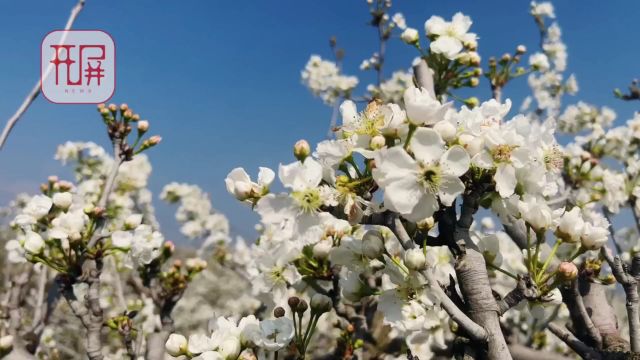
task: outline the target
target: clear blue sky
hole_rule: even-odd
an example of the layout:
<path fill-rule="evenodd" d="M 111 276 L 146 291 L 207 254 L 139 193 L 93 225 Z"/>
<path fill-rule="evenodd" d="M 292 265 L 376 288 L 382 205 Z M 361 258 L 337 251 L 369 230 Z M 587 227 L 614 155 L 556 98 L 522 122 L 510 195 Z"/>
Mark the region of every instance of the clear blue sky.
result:
<path fill-rule="evenodd" d="M 156 198 L 163 185 L 172 181 L 197 183 L 211 195 L 215 207 L 229 216 L 234 233 L 251 236 L 256 217 L 226 194 L 223 179 L 231 168 L 242 165 L 253 175 L 261 165 L 276 169 L 279 162 L 291 162 L 291 145 L 301 137 L 315 143 L 325 137 L 331 110 L 312 97 L 300 82 L 300 70 L 313 52 L 329 58 L 328 38 L 334 34 L 346 51 L 345 72 L 358 74 L 363 85 L 373 81 L 373 74 L 362 75 L 357 66 L 376 50 L 377 41 L 374 29 L 366 25 L 369 17 L 365 0 L 283 1 L 108 1 L 89 0 L 76 23 L 76 29 L 103 29 L 114 37 L 117 49 L 117 86 L 113 102 L 126 102 L 151 122 L 152 133 L 164 136 L 162 145 L 150 152 L 154 168 L 150 184 Z M 580 86 L 579 98 L 598 105 L 608 105 L 618 112 L 620 122 L 628 119 L 640 103 L 622 103 L 611 96 L 612 88 L 626 86 L 631 79 L 640 75 L 637 24 L 640 2 L 568 1 L 555 2 L 556 11 L 569 51 L 568 73 L 576 72 Z M 20 191 L 35 192 L 41 181 L 51 174 L 71 175 L 52 159 L 56 146 L 66 140 L 107 142 L 103 127 L 93 105 L 54 105 L 39 97 L 14 131 L 0 157 L 0 202 L 5 203 Z M 0 14 L 0 40 L 3 50 L 0 60 L 0 119 L 3 123 L 14 112 L 39 75 L 39 47 L 42 37 L 49 31 L 63 27 L 75 0 L 3 2 Z M 483 58 L 513 50 L 520 42 L 533 50 L 538 42 L 537 30 L 528 13 L 529 1 L 453 1 L 395 0 L 394 9 L 405 14 L 409 25 L 422 31 L 425 20 L 435 13 L 449 19 L 458 10 L 474 18 L 472 30 L 480 35 L 479 51 Z M 396 40 L 390 45 L 386 71 L 408 67 L 416 53 Z M 164 231 L 170 239 L 180 240 L 172 209 L 156 200 L 156 208 Z M 526 79 L 510 85 L 504 91 L 518 106 L 526 90 Z M 491 95 L 484 79 L 475 95 L 483 99 Z"/>

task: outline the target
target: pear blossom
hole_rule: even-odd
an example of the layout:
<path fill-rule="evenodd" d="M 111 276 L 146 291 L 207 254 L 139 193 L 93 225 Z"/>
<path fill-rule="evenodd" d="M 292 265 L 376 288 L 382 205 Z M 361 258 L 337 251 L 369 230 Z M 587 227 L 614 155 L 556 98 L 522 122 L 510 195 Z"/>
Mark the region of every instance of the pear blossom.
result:
<path fill-rule="evenodd" d="M 473 157 L 472 161 L 476 166 L 487 169 L 496 168 L 494 178 L 496 185 L 496 189 L 503 198 L 511 196 L 514 192 L 517 184 L 516 169 L 522 168 L 528 162 L 530 151 L 525 147 L 524 139 L 515 129 L 506 126 L 500 129 L 490 128 L 483 134 L 485 149 Z"/>
<path fill-rule="evenodd" d="M 62 192 L 58 193 L 55 193 L 52 198 L 52 201 L 55 206 L 61 209 L 65 210 L 69 208 L 69 207 L 72 203 L 72 194 L 68 192 Z"/>
<path fill-rule="evenodd" d="M 452 205 L 454 199 L 464 191 L 464 185 L 459 177 L 468 171 L 470 159 L 466 151 L 459 144 L 446 149 L 443 140 L 435 130 L 426 128 L 418 128 L 411 141 L 411 146 L 415 159 L 399 146 L 381 150 L 375 154 L 376 165 L 373 174 L 375 180 L 384 190 L 384 197 L 385 207 L 398 212 L 410 220 L 417 221 L 430 217 L 439 207 L 438 200 L 446 206 Z"/>
<path fill-rule="evenodd" d="M 190 353 L 195 354 L 199 354 L 208 351 L 214 350 L 216 346 L 215 342 L 211 337 L 201 334 L 193 334 L 189 336 L 188 341 L 187 349 Z"/>
<path fill-rule="evenodd" d="M 408 121 L 415 125 L 433 125 L 443 120 L 446 113 L 449 109 L 452 103 L 449 103 L 442 105 L 431 92 L 423 88 L 410 87 L 405 90 L 404 95 L 404 101 Z"/>
<path fill-rule="evenodd" d="M 607 243 L 609 233 L 607 228 L 593 224 L 589 222 L 586 222 L 584 228 L 581 238 L 581 243 L 584 248 L 590 250 L 597 250 Z"/>
<path fill-rule="evenodd" d="M 442 18 L 438 16 L 433 16 L 426 21 L 425 26 L 425 30 L 428 36 L 436 39 L 430 43 L 430 48 L 432 52 L 444 55 L 448 59 L 453 60 L 463 50 L 464 46 L 476 45 L 476 34 L 468 32 L 472 24 L 471 18 L 458 12 L 453 17 L 451 22 L 447 22 Z"/>
<path fill-rule="evenodd" d="M 165 347 L 166 350 L 169 355 L 176 357 L 182 354 L 186 351 L 187 347 L 187 339 L 182 335 L 173 333 L 175 334 L 171 334 L 166 342 Z"/>
<path fill-rule="evenodd" d="M 60 214 L 51 221 L 52 227 L 49 231 L 49 237 L 57 239 L 65 239 L 75 240 L 79 239 L 84 228 L 89 219 L 87 215 L 81 210 L 76 210 L 78 211 L 64 213 Z"/>
<path fill-rule="evenodd" d="M 113 246 L 120 248 L 129 248 L 131 245 L 133 240 L 133 236 L 131 232 L 125 231 L 114 231 L 116 232 L 112 233 L 111 238 Z"/>
<path fill-rule="evenodd" d="M 550 65 L 548 59 L 546 55 L 542 53 L 535 53 L 529 56 L 529 64 L 534 68 L 538 70 L 543 72 L 547 71 L 550 67 Z"/>
<path fill-rule="evenodd" d="M 32 254 L 39 254 L 44 249 L 45 243 L 42 237 L 38 233 L 31 231 L 26 231 L 23 246 L 26 251 Z"/>
<path fill-rule="evenodd" d="M 53 202 L 51 198 L 45 195 L 36 195 L 28 202 L 22 211 L 22 215 L 34 220 L 38 220 L 48 214 L 53 204 Z"/>
<path fill-rule="evenodd" d="M 258 182 L 256 183 L 252 182 L 249 176 L 243 168 L 234 168 L 227 176 L 225 182 L 228 192 L 233 195 L 239 200 L 243 201 L 251 197 L 259 197 L 267 193 L 271 184 L 275 177 L 275 173 L 271 169 L 264 167 L 259 168 Z"/>
<path fill-rule="evenodd" d="M 530 194 L 525 194 L 523 198 L 517 205 L 523 219 L 535 229 L 539 230 L 548 228 L 552 225 L 553 215 L 551 210 L 544 199 Z"/>
<path fill-rule="evenodd" d="M 413 249 L 408 249 L 405 253 L 404 262 L 409 269 L 416 270 L 423 270 L 426 266 L 426 258 L 421 248 L 415 248 Z"/>
<path fill-rule="evenodd" d="M 581 209 L 577 207 L 573 207 L 570 211 L 565 212 L 559 220 L 558 224 L 557 231 L 560 237 L 565 241 L 573 243 L 580 241 L 582 235 L 585 227 L 585 223 L 582 217 Z"/>
<path fill-rule="evenodd" d="M 410 44 L 416 43 L 419 39 L 419 35 L 418 30 L 417 30 L 413 28 L 407 28 L 401 33 L 401 38 L 405 43 Z"/>
<path fill-rule="evenodd" d="M 260 321 L 260 326 L 262 333 L 262 347 L 270 351 L 276 351 L 281 349 L 287 345 L 292 339 L 294 335 L 294 329 L 292 320 L 285 317 L 280 317 L 280 318 L 269 320 Z"/>

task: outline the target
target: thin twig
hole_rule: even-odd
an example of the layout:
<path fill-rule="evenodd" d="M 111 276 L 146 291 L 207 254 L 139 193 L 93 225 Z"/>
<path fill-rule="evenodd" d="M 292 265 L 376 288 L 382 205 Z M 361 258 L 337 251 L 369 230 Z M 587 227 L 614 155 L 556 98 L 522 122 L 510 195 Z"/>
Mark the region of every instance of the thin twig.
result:
<path fill-rule="evenodd" d="M 34 87 L 14 114 L 7 122 L 0 137 L 0 149 L 2 149 L 11 131 L 40 93 L 41 91 L 41 80 L 38 80 Z M 79 0 L 77 4 L 72 8 L 70 16 L 67 21 L 64 30 L 70 30 L 77 17 L 83 8 L 86 0 Z M 42 76 L 45 80 L 49 75 L 53 67 L 51 62 Z M 59 44 L 64 44 L 64 43 L 68 34 L 64 33 Z"/>
<path fill-rule="evenodd" d="M 508 311 L 510 309 L 518 305 L 522 301 L 526 299 L 535 299 L 539 296 L 539 292 L 536 285 L 528 274 L 522 276 L 518 275 L 517 283 L 515 288 L 511 291 L 500 301 L 498 303 L 500 314 L 501 315 Z"/>
<path fill-rule="evenodd" d="M 575 301 L 575 308 L 578 312 L 580 318 L 583 322 L 582 326 L 584 326 L 587 333 L 591 339 L 596 345 L 599 349 L 602 345 L 602 337 L 600 333 L 595 326 L 587 310 L 583 300 L 582 296 L 579 291 L 579 280 L 575 279 L 571 285 L 571 294 Z"/>

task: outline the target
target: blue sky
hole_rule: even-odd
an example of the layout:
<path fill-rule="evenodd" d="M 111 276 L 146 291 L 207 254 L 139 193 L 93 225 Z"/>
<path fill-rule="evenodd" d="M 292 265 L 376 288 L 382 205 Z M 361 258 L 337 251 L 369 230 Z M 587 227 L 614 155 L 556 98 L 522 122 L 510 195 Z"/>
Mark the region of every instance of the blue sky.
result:
<path fill-rule="evenodd" d="M 365 0 L 284 1 L 108 1 L 89 0 L 76 23 L 76 29 L 101 29 L 110 33 L 116 41 L 118 75 L 114 102 L 126 102 L 151 123 L 151 133 L 163 135 L 163 144 L 149 153 L 154 166 L 150 187 L 156 197 L 163 185 L 172 181 L 196 183 L 211 195 L 214 206 L 230 218 L 233 232 L 251 237 L 257 217 L 226 193 L 223 178 L 233 167 L 242 166 L 255 175 L 258 166 L 277 168 L 278 163 L 292 161 L 291 148 L 296 139 L 305 138 L 314 143 L 325 138 L 331 110 L 309 94 L 300 82 L 300 71 L 311 54 L 331 57 L 327 39 L 334 34 L 346 51 L 344 72 L 358 75 L 363 88 L 374 79 L 373 74 L 364 74 L 358 70 L 359 63 L 377 49 L 376 30 L 366 25 L 369 16 Z M 569 49 L 568 73 L 576 73 L 580 87 L 579 99 L 615 108 L 621 122 L 629 118 L 639 103 L 624 103 L 613 98 L 610 93 L 614 87 L 625 88 L 631 79 L 638 76 L 637 16 L 640 12 L 640 2 L 564 1 L 555 2 L 557 16 Z M 4 150 L 0 151 L 0 203 L 7 203 L 18 191 L 34 192 L 47 175 L 58 174 L 70 179 L 70 173 L 52 159 L 56 146 L 68 140 L 93 141 L 105 145 L 107 138 L 93 105 L 55 105 L 39 97 L 13 132 Z M 0 58 L 0 119 L 4 122 L 16 109 L 39 76 L 39 45 L 46 32 L 63 27 L 74 0 L 40 1 L 4 2 L 0 14 L 0 42 L 4 49 Z M 474 19 L 472 30 L 480 35 L 479 52 L 484 59 L 512 50 L 520 43 L 534 50 L 538 42 L 537 30 L 528 13 L 529 1 L 450 1 L 396 0 L 393 9 L 404 14 L 410 26 L 422 29 L 425 20 L 435 13 L 449 19 L 458 10 Z M 390 44 L 385 72 L 408 67 L 416 53 L 396 39 Z M 156 200 L 157 212 L 167 238 L 181 240 L 173 215 L 173 209 Z M 527 90 L 526 79 L 506 87 L 504 95 L 513 99 L 517 107 Z M 491 96 L 485 79 L 474 94 L 483 100 Z"/>

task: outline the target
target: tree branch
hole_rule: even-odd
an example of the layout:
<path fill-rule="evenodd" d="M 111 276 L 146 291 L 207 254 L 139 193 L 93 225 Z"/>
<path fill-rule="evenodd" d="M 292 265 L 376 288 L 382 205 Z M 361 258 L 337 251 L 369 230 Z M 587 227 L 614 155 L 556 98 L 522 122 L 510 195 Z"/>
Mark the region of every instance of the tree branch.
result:
<path fill-rule="evenodd" d="M 548 324 L 548 329 L 561 340 L 567 344 L 567 345 L 579 355 L 585 359 L 592 360 L 597 360 L 603 358 L 600 354 L 582 342 L 571 333 L 567 330 L 553 323 Z"/>
<path fill-rule="evenodd" d="M 462 329 L 469 335 L 471 339 L 475 341 L 486 342 L 488 335 L 486 330 L 481 326 L 476 323 L 463 312 L 444 292 L 429 270 L 423 271 L 423 273 L 427 280 L 429 288 L 432 290 L 436 297 L 440 302 L 441 307 L 445 310 L 454 321 L 459 324 Z"/>
<path fill-rule="evenodd" d="M 41 82 L 39 79 L 34 87 L 14 114 L 7 122 L 0 136 L 0 149 L 2 149 L 11 131 L 40 93 L 41 91 Z M 70 16 L 67 21 L 64 30 L 70 30 L 77 17 L 83 8 L 86 0 L 79 0 L 77 4 L 72 8 Z M 42 78 L 46 79 L 53 68 L 53 64 L 49 64 L 46 70 L 42 76 Z M 66 37 L 64 33 L 59 44 L 64 44 Z"/>
<path fill-rule="evenodd" d="M 640 275 L 640 253 L 634 254 L 633 260 L 632 264 L 637 266 L 632 266 L 631 273 L 626 270 L 619 256 L 613 257 L 611 251 L 608 247 L 604 246 L 601 249 L 601 253 L 609 265 L 615 278 L 623 287 L 626 297 L 626 304 L 630 337 L 631 352 L 640 352 L 640 298 L 638 295 L 638 287 L 637 280 Z"/>
<path fill-rule="evenodd" d="M 536 285 L 528 274 L 522 276 L 518 275 L 517 283 L 515 288 L 511 291 L 501 300 L 498 303 L 501 316 L 503 314 L 513 307 L 517 306 L 520 302 L 526 299 L 535 299 L 539 297 L 539 292 Z"/>

